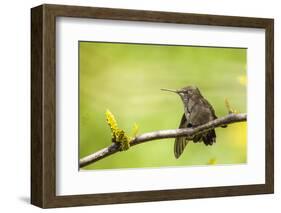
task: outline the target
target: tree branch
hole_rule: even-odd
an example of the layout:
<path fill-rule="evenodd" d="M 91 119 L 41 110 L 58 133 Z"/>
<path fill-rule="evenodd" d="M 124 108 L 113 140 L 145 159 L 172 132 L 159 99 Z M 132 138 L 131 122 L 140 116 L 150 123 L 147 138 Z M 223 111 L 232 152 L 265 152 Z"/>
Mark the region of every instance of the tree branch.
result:
<path fill-rule="evenodd" d="M 240 114 L 230 114 L 226 116 L 209 122 L 203 125 L 193 128 L 176 129 L 170 130 L 161 130 L 142 134 L 132 139 L 129 146 L 134 146 L 142 143 L 151 141 L 153 140 L 169 138 L 174 138 L 184 136 L 191 140 L 197 134 L 206 132 L 212 129 L 233 123 L 239 122 L 247 120 L 247 113 L 242 113 Z M 99 151 L 89 155 L 79 160 L 79 164 L 80 168 L 84 167 L 90 164 L 100 160 L 104 158 L 114 154 L 120 150 L 120 144 L 116 143 L 112 143 L 111 145 Z"/>

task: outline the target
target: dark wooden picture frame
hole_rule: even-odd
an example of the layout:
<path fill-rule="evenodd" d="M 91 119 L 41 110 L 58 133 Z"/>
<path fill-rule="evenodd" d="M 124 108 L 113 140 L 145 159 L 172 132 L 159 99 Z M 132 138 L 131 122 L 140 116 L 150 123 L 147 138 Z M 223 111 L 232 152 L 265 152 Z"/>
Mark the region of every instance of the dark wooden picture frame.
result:
<path fill-rule="evenodd" d="M 274 20 L 272 19 L 241 17 L 193 14 L 147 11 L 88 7 L 55 5 L 42 5 L 31 9 L 31 203 L 43 208 L 122 203 L 155 201 L 200 198 L 273 193 L 274 189 Z M 239 27 L 256 28 L 265 29 L 266 39 L 265 43 L 266 47 L 265 59 L 266 63 L 266 117 L 265 121 L 266 131 L 265 141 L 266 145 L 265 154 L 266 158 L 265 179 L 265 184 L 213 187 L 185 189 L 158 190 L 156 191 L 137 191 L 131 192 L 60 196 L 56 196 L 56 70 L 55 66 L 56 62 L 56 17 L 69 17 L 102 19 L 135 21 L 186 24 Z"/>

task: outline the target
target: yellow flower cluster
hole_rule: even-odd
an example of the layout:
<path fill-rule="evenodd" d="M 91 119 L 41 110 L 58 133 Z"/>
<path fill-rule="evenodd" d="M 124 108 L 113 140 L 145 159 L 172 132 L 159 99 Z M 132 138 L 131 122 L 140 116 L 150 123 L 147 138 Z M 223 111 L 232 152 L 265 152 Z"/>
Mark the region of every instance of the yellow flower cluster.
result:
<path fill-rule="evenodd" d="M 213 158 L 209 159 L 209 160 L 207 164 L 208 165 L 216 165 L 217 163 L 217 159 L 216 158 Z"/>
<path fill-rule="evenodd" d="M 246 75 L 241 75 L 237 77 L 238 82 L 242 85 L 245 86 L 247 86 L 247 79 Z"/>

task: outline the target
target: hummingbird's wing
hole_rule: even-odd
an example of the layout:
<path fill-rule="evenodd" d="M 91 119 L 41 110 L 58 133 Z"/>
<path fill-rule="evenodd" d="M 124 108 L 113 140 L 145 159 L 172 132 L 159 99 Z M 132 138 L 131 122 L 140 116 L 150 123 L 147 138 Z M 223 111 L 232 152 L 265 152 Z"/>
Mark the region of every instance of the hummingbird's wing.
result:
<path fill-rule="evenodd" d="M 194 106 L 194 110 L 190 113 L 190 122 L 194 128 L 195 127 L 196 127 L 204 124 L 217 118 L 214 112 L 213 108 L 210 107 L 210 105 L 200 104 L 198 104 Z M 197 142 L 203 140 L 204 144 L 207 145 L 211 145 L 216 142 L 216 134 L 214 129 L 211 129 L 210 131 L 200 134 L 196 135 L 193 140 L 195 142 Z"/>
<path fill-rule="evenodd" d="M 178 137 L 175 139 L 174 148 L 174 154 L 176 158 L 179 158 L 188 142 L 187 138 L 185 137 Z M 185 114 L 183 114 L 180 124 L 179 128 L 186 128 L 188 126 L 188 122 L 186 118 Z"/>

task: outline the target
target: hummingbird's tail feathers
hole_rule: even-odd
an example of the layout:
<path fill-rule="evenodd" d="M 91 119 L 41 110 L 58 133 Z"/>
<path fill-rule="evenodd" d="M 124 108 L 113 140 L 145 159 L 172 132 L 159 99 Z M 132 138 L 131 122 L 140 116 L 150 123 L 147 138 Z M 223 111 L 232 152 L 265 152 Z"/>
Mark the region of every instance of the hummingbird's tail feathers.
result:
<path fill-rule="evenodd" d="M 205 134 L 204 134 L 202 138 L 205 145 L 211 145 L 216 142 L 216 135 L 215 130 L 211 130 L 209 131 Z"/>
<path fill-rule="evenodd" d="M 179 137 L 175 139 L 174 148 L 174 154 L 176 158 L 179 158 L 180 156 L 183 152 L 188 142 L 187 138 L 185 137 Z"/>

